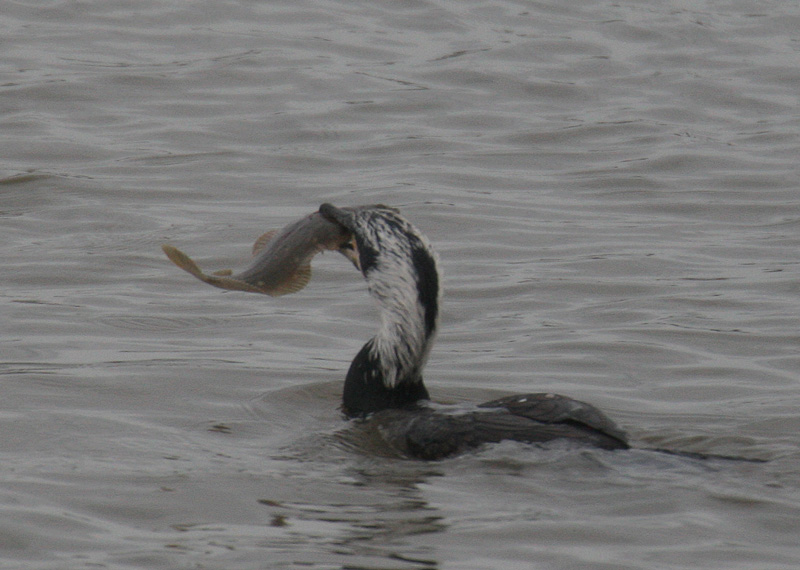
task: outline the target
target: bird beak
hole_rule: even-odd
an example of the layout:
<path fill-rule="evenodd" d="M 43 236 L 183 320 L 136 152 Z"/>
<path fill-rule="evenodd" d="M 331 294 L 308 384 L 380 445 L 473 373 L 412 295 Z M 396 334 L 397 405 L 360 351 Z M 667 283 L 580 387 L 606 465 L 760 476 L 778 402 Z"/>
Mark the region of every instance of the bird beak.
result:
<path fill-rule="evenodd" d="M 350 260 L 358 271 L 361 271 L 358 248 L 354 236 L 349 241 L 343 244 L 339 247 L 338 251 L 343 255 L 349 260 Z"/>
<path fill-rule="evenodd" d="M 329 203 L 325 203 L 320 206 L 319 211 L 323 218 L 342 227 L 350 233 L 350 239 L 339 247 L 338 251 L 353 263 L 357 270 L 361 271 L 359 253 L 354 234 L 355 226 L 353 222 L 353 215 L 352 211 L 336 207 Z"/>
<path fill-rule="evenodd" d="M 325 203 L 320 206 L 319 211 L 323 218 L 331 222 L 339 225 L 351 232 L 354 230 L 353 213 L 345 209 L 336 207 L 329 203 Z"/>

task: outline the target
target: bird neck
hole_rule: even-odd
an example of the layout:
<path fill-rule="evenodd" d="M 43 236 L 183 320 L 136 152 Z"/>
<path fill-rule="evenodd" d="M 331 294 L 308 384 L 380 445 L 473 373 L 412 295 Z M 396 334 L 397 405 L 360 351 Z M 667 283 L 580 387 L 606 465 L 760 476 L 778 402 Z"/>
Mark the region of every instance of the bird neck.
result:
<path fill-rule="evenodd" d="M 374 290 L 370 291 L 381 307 L 381 327 L 377 335 L 365 344 L 352 362 L 345 381 L 342 409 L 348 417 L 361 417 L 384 409 L 409 407 L 422 400 L 427 400 L 429 396 L 422 379 L 422 370 L 426 361 L 436 333 L 437 317 L 431 313 L 439 308 L 422 302 L 417 294 L 405 298 L 395 290 L 391 296 L 383 296 Z"/>
<path fill-rule="evenodd" d="M 422 380 L 422 371 L 437 331 L 440 299 L 440 277 L 436 256 L 426 238 L 396 212 L 384 209 L 350 222 L 357 247 L 359 266 L 366 280 L 369 294 L 381 309 L 381 326 L 376 336 L 366 343 L 352 363 L 346 379 L 343 398 L 343 409 L 349 417 L 364 416 L 384 409 L 406 407 L 429 397 Z"/>
<path fill-rule="evenodd" d="M 429 399 L 429 395 L 421 377 L 421 367 L 411 374 L 394 374 L 395 384 L 386 383 L 386 363 L 381 361 L 381 357 L 375 348 L 375 337 L 365 344 L 353 361 L 346 377 L 343 394 L 342 410 L 348 418 L 363 417 L 385 409 L 410 407 L 420 401 Z"/>

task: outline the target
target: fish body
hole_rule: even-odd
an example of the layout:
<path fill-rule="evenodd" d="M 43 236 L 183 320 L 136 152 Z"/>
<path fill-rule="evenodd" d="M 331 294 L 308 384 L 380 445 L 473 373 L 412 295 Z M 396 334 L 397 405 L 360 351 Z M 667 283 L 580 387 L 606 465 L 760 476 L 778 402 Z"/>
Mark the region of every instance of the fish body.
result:
<path fill-rule="evenodd" d="M 207 284 L 224 289 L 251 292 L 277 296 L 296 292 L 306 287 L 311 275 L 310 261 L 319 253 L 326 250 L 339 251 L 355 263 L 351 233 L 341 225 L 327 219 L 318 212 L 314 212 L 278 231 L 269 232 L 261 236 L 253 246 L 254 258 L 248 267 L 234 275 L 230 269 L 205 274 L 190 257 L 178 249 L 168 244 L 161 245 L 163 250 L 169 259 L 179 267 Z"/>

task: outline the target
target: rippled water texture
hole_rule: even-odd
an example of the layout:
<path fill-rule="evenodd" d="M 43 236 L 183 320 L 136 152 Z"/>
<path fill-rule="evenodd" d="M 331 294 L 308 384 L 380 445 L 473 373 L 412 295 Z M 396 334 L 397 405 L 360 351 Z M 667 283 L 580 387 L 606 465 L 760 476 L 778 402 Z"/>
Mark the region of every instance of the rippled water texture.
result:
<path fill-rule="evenodd" d="M 0 567 L 44 570 L 70 568 L 379 569 L 796 569 L 800 564 L 800 355 L 800 166 L 800 7 L 792 1 L 392 1 L 190 2 L 99 0 L 34 3 L 4 0 L 0 16 L 0 254 L 2 260 L 0 372 Z M 342 205 L 382 202 L 397 206 L 431 238 L 443 259 L 446 293 L 441 333 L 427 369 L 427 385 L 436 399 L 469 402 L 512 392 L 555 391 L 597 404 L 629 431 L 634 445 L 766 459 L 767 463 L 699 461 L 647 451 L 609 452 L 501 444 L 437 464 L 407 461 L 352 447 L 336 408 L 348 362 L 378 324 L 360 277 L 337 255 L 321 256 L 308 289 L 277 299 L 211 289 L 170 265 L 158 246 L 172 242 L 210 269 L 243 266 L 254 237 L 315 210 L 323 200 Z"/>

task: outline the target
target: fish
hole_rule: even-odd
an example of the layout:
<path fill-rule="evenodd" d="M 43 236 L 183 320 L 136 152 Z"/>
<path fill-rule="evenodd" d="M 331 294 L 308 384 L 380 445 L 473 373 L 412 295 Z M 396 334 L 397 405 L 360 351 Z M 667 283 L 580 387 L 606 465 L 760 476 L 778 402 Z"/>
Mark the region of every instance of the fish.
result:
<path fill-rule="evenodd" d="M 188 255 L 172 245 L 162 244 L 162 250 L 175 265 L 202 281 L 218 288 L 277 296 L 298 292 L 308 284 L 311 276 L 311 261 L 318 253 L 328 250 L 340 252 L 358 267 L 358 260 L 353 235 L 346 228 L 324 217 L 316 211 L 278 230 L 268 232 L 259 237 L 254 244 L 252 250 L 254 257 L 249 266 L 235 275 L 231 269 L 216 271 L 210 274 L 204 273 Z"/>

